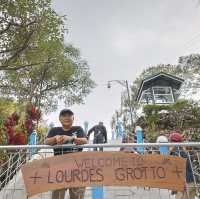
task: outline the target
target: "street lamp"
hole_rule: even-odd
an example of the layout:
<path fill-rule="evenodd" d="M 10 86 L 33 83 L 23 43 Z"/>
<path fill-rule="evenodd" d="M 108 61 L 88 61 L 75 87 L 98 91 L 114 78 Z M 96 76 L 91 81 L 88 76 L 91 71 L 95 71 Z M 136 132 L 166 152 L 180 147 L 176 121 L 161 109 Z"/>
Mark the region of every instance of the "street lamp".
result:
<path fill-rule="evenodd" d="M 133 116 L 131 102 L 130 94 L 128 82 L 127 80 L 110 80 L 109 82 L 108 80 L 107 87 L 108 88 L 110 89 L 111 87 L 111 83 L 114 82 L 115 82 L 126 88 L 128 96 L 128 103 L 131 119 L 131 125 L 133 129 L 134 124 L 133 120 Z"/>

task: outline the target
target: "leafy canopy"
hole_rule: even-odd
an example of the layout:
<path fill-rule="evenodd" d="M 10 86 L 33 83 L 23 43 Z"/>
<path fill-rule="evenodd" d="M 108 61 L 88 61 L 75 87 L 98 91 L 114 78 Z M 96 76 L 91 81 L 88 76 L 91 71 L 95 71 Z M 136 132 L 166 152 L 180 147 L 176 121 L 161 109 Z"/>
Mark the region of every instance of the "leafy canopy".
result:
<path fill-rule="evenodd" d="M 91 79 L 90 71 L 87 62 L 80 57 L 79 50 L 70 45 L 64 44 L 64 35 L 66 32 L 65 17 L 61 17 L 52 9 L 50 0 L 35 0 L 31 1 L 23 0 L 15 0 L 7 1 L 1 0 L 0 7 L 0 26 L 2 31 L 0 33 L 0 68 L 1 72 L 0 81 L 0 92 L 3 97 L 12 97 L 21 102 L 27 101 L 48 111 L 56 110 L 59 98 L 67 105 L 77 103 L 82 103 L 85 96 L 90 93 L 91 89 L 94 87 L 94 83 Z"/>

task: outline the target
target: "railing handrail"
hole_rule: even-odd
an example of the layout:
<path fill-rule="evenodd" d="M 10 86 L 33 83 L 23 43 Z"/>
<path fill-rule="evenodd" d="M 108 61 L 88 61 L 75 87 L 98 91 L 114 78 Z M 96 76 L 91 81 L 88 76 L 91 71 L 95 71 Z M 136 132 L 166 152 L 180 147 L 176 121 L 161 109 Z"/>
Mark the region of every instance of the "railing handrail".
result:
<path fill-rule="evenodd" d="M 92 148 L 101 147 L 110 148 L 131 147 L 157 147 L 166 146 L 171 147 L 169 146 L 186 147 L 200 147 L 200 142 L 184 142 L 180 143 L 130 143 L 112 144 L 92 144 L 76 145 L 72 144 L 56 145 L 17 145 L 2 145 L 0 146 L 0 150 L 15 150 L 32 149 L 46 149 L 65 148 Z"/>

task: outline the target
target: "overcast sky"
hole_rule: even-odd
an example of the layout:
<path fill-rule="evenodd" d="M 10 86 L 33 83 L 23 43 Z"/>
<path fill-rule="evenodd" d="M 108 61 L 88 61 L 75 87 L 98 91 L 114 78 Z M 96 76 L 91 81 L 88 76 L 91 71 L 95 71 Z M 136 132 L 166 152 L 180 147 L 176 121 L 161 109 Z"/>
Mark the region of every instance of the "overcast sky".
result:
<path fill-rule="evenodd" d="M 99 121 L 103 121 L 109 129 L 110 120 L 115 110 L 120 107 L 120 95 L 124 88 L 114 83 L 109 91 L 106 86 L 108 80 L 128 80 L 130 85 L 142 71 L 149 66 L 159 64 L 176 64 L 179 56 L 200 52 L 200 11 L 199 0 L 54 0 L 53 8 L 61 15 L 67 15 L 67 26 L 70 32 L 66 36 L 66 42 L 71 43 L 80 49 L 82 57 L 86 59 L 91 69 L 93 79 L 98 85 L 86 99 L 84 105 L 76 106 L 71 107 L 76 115 L 76 124 L 83 125 L 83 121 L 89 121 L 90 127 Z M 57 117 L 59 111 L 48 116 L 48 122 L 52 122 L 59 124 Z M 60 106 L 59 110 L 65 107 Z"/>

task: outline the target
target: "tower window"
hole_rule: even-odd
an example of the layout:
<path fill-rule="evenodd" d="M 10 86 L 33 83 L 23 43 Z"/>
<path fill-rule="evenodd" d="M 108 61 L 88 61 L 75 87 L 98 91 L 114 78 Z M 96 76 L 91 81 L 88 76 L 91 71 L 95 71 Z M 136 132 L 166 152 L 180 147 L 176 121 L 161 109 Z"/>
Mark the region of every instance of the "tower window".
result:
<path fill-rule="evenodd" d="M 174 103 L 174 100 L 172 91 L 171 87 L 152 87 L 153 92 L 154 100 L 156 104 L 170 103 Z"/>

